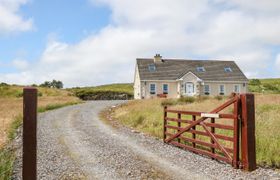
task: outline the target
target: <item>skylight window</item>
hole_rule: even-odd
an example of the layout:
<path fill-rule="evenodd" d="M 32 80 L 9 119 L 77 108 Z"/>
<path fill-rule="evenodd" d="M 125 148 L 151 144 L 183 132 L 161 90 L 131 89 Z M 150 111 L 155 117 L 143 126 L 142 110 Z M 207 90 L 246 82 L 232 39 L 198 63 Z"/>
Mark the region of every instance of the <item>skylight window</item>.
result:
<path fill-rule="evenodd" d="M 225 67 L 224 70 L 226 72 L 232 72 L 232 69 L 229 67 Z"/>
<path fill-rule="evenodd" d="M 148 64 L 148 68 L 150 72 L 157 70 L 156 69 L 155 65 L 154 64 L 150 64 L 149 66 Z"/>
<path fill-rule="evenodd" d="M 203 67 L 197 67 L 196 70 L 197 68 L 197 72 L 205 72 L 205 68 Z"/>

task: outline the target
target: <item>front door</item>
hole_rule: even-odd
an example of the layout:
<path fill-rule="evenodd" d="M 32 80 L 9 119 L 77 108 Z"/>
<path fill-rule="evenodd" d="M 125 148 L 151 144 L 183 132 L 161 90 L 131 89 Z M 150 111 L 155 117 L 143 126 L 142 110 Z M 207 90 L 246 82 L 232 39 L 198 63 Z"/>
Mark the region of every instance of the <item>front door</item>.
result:
<path fill-rule="evenodd" d="M 185 85 L 185 94 L 188 96 L 193 96 L 194 94 L 194 84 L 189 82 L 188 81 Z"/>

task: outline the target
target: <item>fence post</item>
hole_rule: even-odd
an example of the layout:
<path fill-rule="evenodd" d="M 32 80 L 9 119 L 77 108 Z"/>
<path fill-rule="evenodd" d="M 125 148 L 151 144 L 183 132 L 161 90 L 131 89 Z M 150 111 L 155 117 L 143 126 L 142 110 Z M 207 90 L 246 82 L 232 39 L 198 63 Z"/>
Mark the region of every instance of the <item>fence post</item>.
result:
<path fill-rule="evenodd" d="M 241 104 L 242 110 L 241 117 L 241 152 L 242 162 L 244 170 L 251 171 L 255 170 L 256 168 L 256 156 L 255 135 L 255 108 L 254 95 L 252 94 L 242 94 L 240 95 L 241 99 Z"/>
<path fill-rule="evenodd" d="M 166 116 L 167 118 L 167 113 L 166 109 L 167 111 L 167 106 L 164 106 L 164 115 L 163 120 L 164 118 L 163 129 L 163 140 L 165 143 L 166 135 L 166 129 L 167 131 L 166 127 L 167 123 Z"/>
<path fill-rule="evenodd" d="M 37 135 L 36 131 L 37 127 L 37 89 L 35 88 L 28 87 L 23 89 L 23 160 L 22 179 L 25 180 L 36 180 L 37 176 L 37 165 L 36 167 L 37 156 L 36 152 L 37 146 Z"/>

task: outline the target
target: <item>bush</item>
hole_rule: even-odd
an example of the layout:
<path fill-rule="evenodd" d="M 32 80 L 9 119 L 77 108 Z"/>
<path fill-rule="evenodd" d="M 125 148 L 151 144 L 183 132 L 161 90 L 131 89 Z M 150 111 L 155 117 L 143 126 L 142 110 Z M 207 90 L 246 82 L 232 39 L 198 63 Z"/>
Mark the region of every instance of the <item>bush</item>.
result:
<path fill-rule="evenodd" d="M 214 97 L 215 99 L 219 100 L 219 101 L 223 99 L 223 97 L 219 95 L 218 95 Z"/>
<path fill-rule="evenodd" d="M 195 102 L 195 98 L 193 97 L 181 97 L 177 100 L 180 102 L 185 103 L 191 103 Z"/>
<path fill-rule="evenodd" d="M 200 102 L 204 101 L 210 98 L 208 97 L 210 96 L 201 96 L 201 95 L 197 97 L 197 101 Z"/>
<path fill-rule="evenodd" d="M 260 86 L 261 85 L 261 81 L 258 79 L 253 79 L 249 81 L 249 85 L 256 86 Z"/>
<path fill-rule="evenodd" d="M 177 104 L 177 100 L 173 99 L 166 99 L 162 101 L 161 104 L 163 106 L 169 106 L 176 105 Z"/>
<path fill-rule="evenodd" d="M 137 127 L 138 125 L 142 124 L 145 118 L 143 115 L 141 115 L 134 121 L 133 126 L 133 127 Z"/>

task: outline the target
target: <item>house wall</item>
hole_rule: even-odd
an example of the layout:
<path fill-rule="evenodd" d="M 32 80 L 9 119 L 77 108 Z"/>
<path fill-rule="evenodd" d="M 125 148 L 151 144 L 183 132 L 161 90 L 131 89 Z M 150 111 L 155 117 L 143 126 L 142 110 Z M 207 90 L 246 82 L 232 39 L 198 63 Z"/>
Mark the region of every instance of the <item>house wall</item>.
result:
<path fill-rule="evenodd" d="M 230 93 L 234 92 L 234 85 L 239 85 L 240 89 L 240 93 L 247 93 L 248 91 L 248 84 L 247 82 L 241 83 L 225 82 L 206 82 L 208 81 L 204 82 L 204 85 L 207 85 L 207 83 L 210 87 L 210 97 L 211 95 L 214 96 L 219 95 L 220 91 L 219 90 L 220 85 L 224 85 L 225 87 L 225 94 L 226 96 L 232 94 Z M 201 86 L 201 88 L 200 95 L 204 95 L 204 86 Z M 242 85 L 245 84 L 245 86 Z"/>
<path fill-rule="evenodd" d="M 138 66 L 135 67 L 134 83 L 134 99 L 141 99 L 141 86 L 139 73 L 138 68 Z"/>
<path fill-rule="evenodd" d="M 142 93 L 142 97 L 146 99 L 153 98 L 157 98 L 157 94 L 163 94 L 163 84 L 168 84 L 168 91 L 167 98 L 175 98 L 179 97 L 179 92 L 177 91 L 177 87 L 178 85 L 176 81 L 172 82 L 158 81 L 145 81 L 147 82 L 141 81 Z M 156 94 L 150 94 L 150 84 L 155 84 L 156 86 Z"/>

